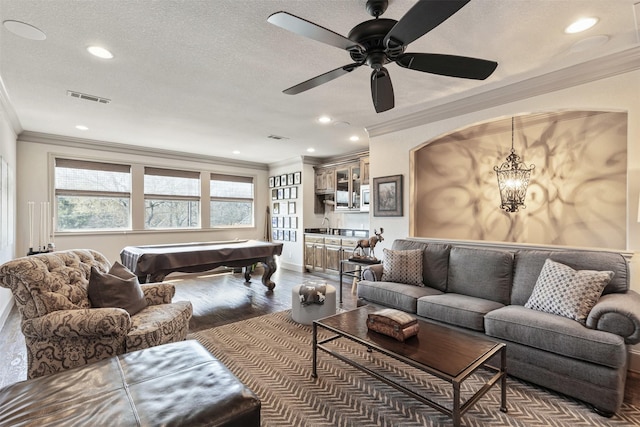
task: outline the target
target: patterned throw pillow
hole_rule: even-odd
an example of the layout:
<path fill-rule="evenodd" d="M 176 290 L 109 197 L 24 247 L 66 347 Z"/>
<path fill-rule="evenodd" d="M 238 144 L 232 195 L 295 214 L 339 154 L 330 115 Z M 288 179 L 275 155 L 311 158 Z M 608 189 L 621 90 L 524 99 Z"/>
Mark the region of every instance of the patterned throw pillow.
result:
<path fill-rule="evenodd" d="M 589 313 L 600 297 L 605 287 L 614 276 L 614 271 L 576 270 L 563 264 L 547 259 L 542 269 L 532 293 L 524 307 L 570 318 L 584 324 Z"/>
<path fill-rule="evenodd" d="M 426 286 L 422 283 L 423 269 L 423 252 L 421 249 L 409 250 L 392 250 L 384 248 L 384 255 L 383 272 L 381 280 L 384 281 L 401 283 L 419 286 Z"/>

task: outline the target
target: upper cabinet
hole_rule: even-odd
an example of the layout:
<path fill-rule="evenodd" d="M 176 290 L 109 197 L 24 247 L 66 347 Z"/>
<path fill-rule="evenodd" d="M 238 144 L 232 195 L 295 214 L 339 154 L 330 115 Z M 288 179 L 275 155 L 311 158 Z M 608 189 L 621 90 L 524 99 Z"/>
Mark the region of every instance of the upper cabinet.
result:
<path fill-rule="evenodd" d="M 315 194 L 330 194 L 334 193 L 335 189 L 335 168 L 317 168 L 315 174 Z"/>
<path fill-rule="evenodd" d="M 339 211 L 356 212 L 364 211 L 367 209 L 361 209 L 362 186 L 369 184 L 369 161 L 368 152 L 362 152 L 349 156 L 345 156 L 315 167 L 315 197 L 314 212 L 318 214 L 323 213 L 327 206 L 334 206 L 334 209 Z"/>
<path fill-rule="evenodd" d="M 342 166 L 336 167 L 336 171 L 335 210 L 360 210 L 360 198 L 361 176 L 361 171 L 360 162 L 350 163 Z"/>
<path fill-rule="evenodd" d="M 369 157 L 367 156 L 368 157 L 363 157 L 360 159 L 361 179 L 361 184 L 364 185 L 368 185 L 369 183 L 370 178 L 369 171 Z"/>

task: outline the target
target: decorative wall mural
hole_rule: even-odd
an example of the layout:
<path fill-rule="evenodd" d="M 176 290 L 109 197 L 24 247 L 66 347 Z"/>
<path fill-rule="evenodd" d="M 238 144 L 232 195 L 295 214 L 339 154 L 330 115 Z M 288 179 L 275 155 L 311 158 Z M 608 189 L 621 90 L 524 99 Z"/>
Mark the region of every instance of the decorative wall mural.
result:
<path fill-rule="evenodd" d="M 416 202 L 413 220 L 417 237 L 445 238 L 624 249 L 626 242 L 627 113 L 612 112 L 572 111 L 516 116 L 514 148 L 525 163 L 535 165 L 526 199 L 526 209 L 516 213 L 506 213 L 500 209 L 500 198 L 493 166 L 500 163 L 509 153 L 511 146 L 511 117 L 472 126 L 437 139 L 414 150 Z"/>

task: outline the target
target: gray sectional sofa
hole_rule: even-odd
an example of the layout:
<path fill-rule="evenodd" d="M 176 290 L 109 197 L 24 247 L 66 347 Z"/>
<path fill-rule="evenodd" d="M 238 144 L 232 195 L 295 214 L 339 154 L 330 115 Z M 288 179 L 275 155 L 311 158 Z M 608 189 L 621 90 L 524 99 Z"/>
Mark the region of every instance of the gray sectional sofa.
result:
<path fill-rule="evenodd" d="M 623 401 L 628 362 L 628 346 L 640 342 L 640 294 L 629 289 L 629 269 L 627 259 L 621 253 L 557 248 L 512 247 L 496 248 L 470 242 L 447 242 L 422 239 L 400 239 L 393 242 L 392 251 L 422 250 L 422 279 L 420 285 L 400 283 L 388 264 L 371 266 L 363 272 L 363 279 L 358 285 L 359 304 L 371 303 L 403 310 L 424 319 L 445 324 L 477 334 L 484 334 L 507 344 L 507 369 L 509 374 L 586 402 L 602 415 L 611 416 L 619 409 Z M 595 305 L 581 322 L 564 316 L 526 307 L 547 259 L 580 270 L 612 271 L 613 275 Z M 386 266 L 385 277 L 395 281 L 384 281 L 383 272 Z"/>

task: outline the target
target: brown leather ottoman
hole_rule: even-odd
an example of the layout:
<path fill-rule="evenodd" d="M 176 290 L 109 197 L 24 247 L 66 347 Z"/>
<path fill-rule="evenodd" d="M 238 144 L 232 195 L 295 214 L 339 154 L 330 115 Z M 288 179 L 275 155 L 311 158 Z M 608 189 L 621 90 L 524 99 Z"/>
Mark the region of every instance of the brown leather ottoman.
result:
<path fill-rule="evenodd" d="M 260 401 L 257 396 L 236 378 L 227 368 L 196 341 L 188 340 L 155 347 L 121 355 L 77 368 L 14 384 L 0 390 L 0 426 L 56 426 L 79 425 L 108 426 L 260 426 Z"/>

